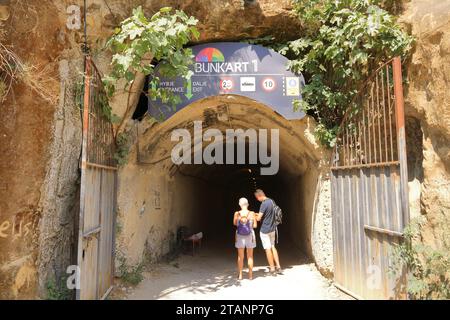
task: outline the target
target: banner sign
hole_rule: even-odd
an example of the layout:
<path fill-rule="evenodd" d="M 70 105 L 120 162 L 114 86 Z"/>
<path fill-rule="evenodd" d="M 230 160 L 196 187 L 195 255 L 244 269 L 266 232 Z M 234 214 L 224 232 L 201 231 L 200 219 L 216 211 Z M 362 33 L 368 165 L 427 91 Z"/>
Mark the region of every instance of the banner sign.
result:
<path fill-rule="evenodd" d="M 293 73 L 287 69 L 288 59 L 272 50 L 261 46 L 242 43 L 224 42 L 220 43 L 211 43 L 199 45 L 192 47 L 194 58 L 194 64 L 190 67 L 194 73 L 189 81 L 181 77 L 177 78 L 168 78 L 160 77 L 160 87 L 170 90 L 181 98 L 181 103 L 174 107 L 163 103 L 159 100 L 149 100 L 149 114 L 157 119 L 167 119 L 176 112 L 193 102 L 206 97 L 224 94 L 233 94 L 247 97 L 267 105 L 287 119 L 299 119 L 304 117 L 304 113 L 300 111 L 293 112 L 293 100 L 301 98 L 301 90 L 304 85 L 304 79 L 302 75 Z M 158 75 L 158 65 L 154 72 Z"/>

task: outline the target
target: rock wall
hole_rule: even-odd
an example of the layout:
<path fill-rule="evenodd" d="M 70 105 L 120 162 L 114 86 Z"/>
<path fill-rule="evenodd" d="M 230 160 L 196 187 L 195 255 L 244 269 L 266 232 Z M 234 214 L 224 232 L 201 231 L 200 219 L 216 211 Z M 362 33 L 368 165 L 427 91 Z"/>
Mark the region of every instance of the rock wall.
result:
<path fill-rule="evenodd" d="M 49 148 L 51 144 L 57 103 L 52 103 L 47 100 L 51 96 L 58 96 L 60 88 L 58 80 L 58 60 L 62 47 L 56 40 L 61 27 L 58 10 L 50 1 L 30 2 L 26 4 L 21 1 L 1 1 L 2 16 L 1 25 L 1 43 L 9 46 L 29 68 L 36 68 L 29 74 L 23 74 L 23 81 L 17 81 L 6 100 L 0 106 L 0 230 L 0 298 L 35 298 L 37 293 L 38 266 L 40 233 L 39 229 L 40 221 L 47 214 L 40 205 L 43 183 L 45 179 L 48 162 L 50 158 Z M 39 95 L 40 86 L 35 91 L 31 87 L 32 83 L 44 86 L 46 96 Z"/>
<path fill-rule="evenodd" d="M 421 232 L 425 243 L 433 244 L 436 240 L 437 218 L 450 219 L 450 68 L 450 0 L 411 0 L 405 4 L 405 11 L 399 19 L 411 32 L 416 39 L 415 47 L 411 58 L 406 65 L 407 75 L 407 84 L 405 88 L 405 96 L 407 123 L 407 139 L 410 195 L 411 205 L 411 216 L 425 215 L 428 222 Z"/>

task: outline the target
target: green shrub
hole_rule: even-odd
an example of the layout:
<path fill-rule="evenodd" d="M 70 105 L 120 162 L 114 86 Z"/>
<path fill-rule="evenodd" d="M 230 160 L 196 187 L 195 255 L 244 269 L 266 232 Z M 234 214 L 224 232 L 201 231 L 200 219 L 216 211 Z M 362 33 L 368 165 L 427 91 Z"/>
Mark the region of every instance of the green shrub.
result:
<path fill-rule="evenodd" d="M 420 238 L 420 229 L 425 223 L 424 219 L 414 219 L 406 229 L 405 227 L 404 239 L 401 244 L 394 246 L 392 253 L 393 263 L 390 270 L 391 274 L 397 276 L 401 274 L 403 270 L 407 270 L 407 284 L 406 289 L 411 299 L 450 299 L 450 222 L 443 216 L 435 222 L 436 228 L 440 230 L 435 234 L 438 243 L 434 246 L 424 245 Z"/>
<path fill-rule="evenodd" d="M 125 257 L 120 256 L 118 259 L 120 263 L 119 268 L 120 279 L 125 282 L 132 285 L 136 285 L 140 283 L 144 278 L 143 274 L 144 268 L 144 264 L 142 263 L 136 266 L 128 266 Z"/>
<path fill-rule="evenodd" d="M 138 284 L 144 279 L 143 274 L 143 268 L 142 264 L 132 268 L 128 268 L 124 273 L 122 273 L 121 279 L 125 282 L 126 282 L 132 285 L 136 285 Z"/>
<path fill-rule="evenodd" d="M 303 100 L 294 102 L 294 108 L 302 110 L 315 117 L 319 124 L 316 133 L 319 140 L 325 145 L 332 147 L 335 142 L 335 135 L 345 113 L 352 105 L 353 98 L 369 75 L 383 62 L 394 56 L 403 56 L 410 50 L 412 39 L 396 23 L 394 17 L 381 7 L 386 1 L 376 0 L 295 0 L 294 9 L 304 27 L 303 33 L 304 37 L 290 42 L 279 50 L 291 60 L 289 67 L 295 72 L 302 72 L 305 76 L 307 83 L 302 92 Z"/>
<path fill-rule="evenodd" d="M 68 300 L 72 299 L 73 293 L 73 291 L 67 288 L 67 276 L 61 278 L 59 282 L 58 282 L 53 278 L 48 280 L 46 284 L 47 296 L 47 300 Z"/>
<path fill-rule="evenodd" d="M 129 133 L 127 132 L 123 132 L 118 134 L 116 138 L 116 148 L 115 152 L 113 156 L 119 166 L 125 165 L 128 161 L 128 156 L 130 148 L 130 140 Z"/>

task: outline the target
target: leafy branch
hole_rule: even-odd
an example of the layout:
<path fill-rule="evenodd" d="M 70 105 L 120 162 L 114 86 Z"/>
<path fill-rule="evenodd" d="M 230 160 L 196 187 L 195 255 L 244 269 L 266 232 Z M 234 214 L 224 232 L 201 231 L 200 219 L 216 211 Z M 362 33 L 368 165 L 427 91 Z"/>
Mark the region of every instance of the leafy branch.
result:
<path fill-rule="evenodd" d="M 175 104 L 179 103 L 179 98 L 168 90 L 160 89 L 159 85 L 160 77 L 154 73 L 155 62 L 161 63 L 158 73 L 167 77 L 181 76 L 187 79 L 191 78 L 192 72 L 188 68 L 193 62 L 193 57 L 191 49 L 183 47 L 193 38 L 198 38 L 199 33 L 195 26 L 199 20 L 191 16 L 187 16 L 183 11 L 177 10 L 173 11 L 171 7 L 165 7 L 148 19 L 144 14 L 141 6 L 133 10 L 132 16 L 123 21 L 106 44 L 114 54 L 112 58 L 112 72 L 103 80 L 109 97 L 113 95 L 116 89 L 117 82 L 121 79 L 126 79 L 126 87 L 133 82 L 137 73 L 141 73 L 145 75 L 152 75 L 151 81 L 148 92 L 149 97 L 153 99 L 159 98 L 165 103 Z"/>
<path fill-rule="evenodd" d="M 295 72 L 302 72 L 307 79 L 307 83 L 302 92 L 303 100 L 294 102 L 294 108 L 302 110 L 315 117 L 318 122 L 316 130 L 316 135 L 321 143 L 330 147 L 334 146 L 337 129 L 346 111 L 352 107 L 352 101 L 361 86 L 375 68 L 385 61 L 397 55 L 404 56 L 410 50 L 413 39 L 396 24 L 394 17 L 382 8 L 383 0 L 295 0 L 294 9 L 305 28 L 306 37 L 289 42 L 279 51 L 290 59 L 289 68 Z"/>

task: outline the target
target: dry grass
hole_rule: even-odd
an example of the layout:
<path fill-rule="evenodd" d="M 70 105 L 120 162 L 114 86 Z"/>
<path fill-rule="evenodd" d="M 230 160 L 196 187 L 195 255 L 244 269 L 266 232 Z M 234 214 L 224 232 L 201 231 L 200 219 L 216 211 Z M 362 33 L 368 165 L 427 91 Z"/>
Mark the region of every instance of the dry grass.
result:
<path fill-rule="evenodd" d="M 48 66 L 40 67 L 32 65 L 28 65 L 21 60 L 11 49 L 0 43 L 0 102 L 3 102 L 12 89 L 13 85 L 19 81 L 26 85 L 47 102 L 54 104 L 58 101 L 58 94 L 54 90 L 57 85 L 57 79 L 53 76 L 51 68 Z"/>
<path fill-rule="evenodd" d="M 0 101 L 3 102 L 6 97 L 11 90 L 14 83 L 18 78 L 21 63 L 15 53 L 8 49 L 7 47 L 0 43 Z"/>

